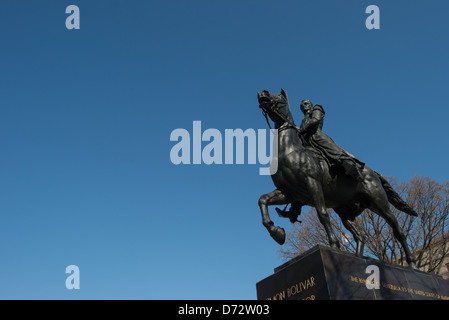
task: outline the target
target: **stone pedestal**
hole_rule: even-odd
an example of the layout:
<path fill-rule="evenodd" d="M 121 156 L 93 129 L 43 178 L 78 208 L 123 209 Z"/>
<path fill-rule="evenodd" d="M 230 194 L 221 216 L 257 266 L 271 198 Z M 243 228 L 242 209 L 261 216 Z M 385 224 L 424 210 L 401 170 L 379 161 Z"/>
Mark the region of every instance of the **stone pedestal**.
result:
<path fill-rule="evenodd" d="M 299 256 L 276 268 L 274 274 L 257 283 L 257 299 L 262 300 L 270 299 L 275 300 L 375 300 L 423 300 L 427 299 L 438 300 L 449 300 L 449 281 L 445 280 L 439 276 L 409 269 L 368 258 L 361 258 L 351 254 L 319 245 Z"/>

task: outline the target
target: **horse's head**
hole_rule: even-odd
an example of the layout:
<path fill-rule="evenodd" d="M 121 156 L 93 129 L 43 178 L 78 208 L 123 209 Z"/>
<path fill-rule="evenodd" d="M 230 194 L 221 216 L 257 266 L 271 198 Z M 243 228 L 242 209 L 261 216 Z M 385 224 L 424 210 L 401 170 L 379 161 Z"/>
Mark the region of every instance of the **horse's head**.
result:
<path fill-rule="evenodd" d="M 264 114 L 267 114 L 271 119 L 278 127 L 284 123 L 289 122 L 293 123 L 293 119 L 291 114 L 287 95 L 285 91 L 281 88 L 281 93 L 275 95 L 265 90 L 258 92 L 257 97 L 258 97 L 259 107 L 263 110 Z"/>

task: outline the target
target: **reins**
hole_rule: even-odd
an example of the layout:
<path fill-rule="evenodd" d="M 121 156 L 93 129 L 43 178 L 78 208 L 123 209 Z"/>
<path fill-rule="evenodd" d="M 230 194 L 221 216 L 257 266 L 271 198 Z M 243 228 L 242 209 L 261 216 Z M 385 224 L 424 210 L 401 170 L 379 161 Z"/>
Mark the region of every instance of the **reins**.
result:
<path fill-rule="evenodd" d="M 262 113 L 265 118 L 268 125 L 270 129 L 271 131 L 272 129 L 268 119 L 267 112 L 265 109 L 260 106 L 258 106 L 262 109 Z"/>
<path fill-rule="evenodd" d="M 290 128 L 294 128 L 298 130 L 297 126 L 292 123 L 281 114 L 278 112 L 277 107 L 278 102 L 276 101 L 272 104 L 274 104 L 274 108 L 273 106 L 272 111 L 273 112 L 280 118 L 285 122 L 287 123 L 287 126 L 281 127 L 278 129 L 278 133 L 286 129 Z M 273 130 L 268 119 L 267 112 L 261 105 L 258 106 L 262 109 L 262 113 L 265 118 L 268 125 L 271 131 Z"/>

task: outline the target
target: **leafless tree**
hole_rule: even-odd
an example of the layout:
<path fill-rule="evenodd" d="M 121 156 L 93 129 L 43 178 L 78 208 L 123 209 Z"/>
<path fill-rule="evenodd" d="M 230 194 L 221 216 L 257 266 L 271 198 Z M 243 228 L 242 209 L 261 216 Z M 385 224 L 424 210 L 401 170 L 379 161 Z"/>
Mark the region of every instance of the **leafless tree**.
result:
<path fill-rule="evenodd" d="M 407 238 L 408 243 L 416 255 L 418 268 L 426 271 L 439 273 L 440 268 L 444 266 L 443 261 L 449 254 L 449 182 L 441 184 L 428 177 L 416 176 L 407 182 L 399 182 L 394 178 L 388 178 L 390 183 L 406 202 L 412 206 L 418 213 L 418 217 L 412 217 L 390 206 Z M 356 220 L 357 226 L 365 236 L 365 255 L 384 261 L 402 265 L 406 264 L 401 245 L 395 238 L 390 227 L 386 221 L 370 210 L 366 210 Z M 318 244 L 327 245 L 327 236 L 312 207 L 300 216 L 301 224 L 294 223 L 288 231 L 287 241 L 278 251 L 282 258 L 286 260 L 298 255 Z M 340 240 L 343 250 L 355 253 L 355 243 L 351 238 L 348 232 L 343 226 L 337 214 L 329 210 L 330 217 L 335 231 Z"/>

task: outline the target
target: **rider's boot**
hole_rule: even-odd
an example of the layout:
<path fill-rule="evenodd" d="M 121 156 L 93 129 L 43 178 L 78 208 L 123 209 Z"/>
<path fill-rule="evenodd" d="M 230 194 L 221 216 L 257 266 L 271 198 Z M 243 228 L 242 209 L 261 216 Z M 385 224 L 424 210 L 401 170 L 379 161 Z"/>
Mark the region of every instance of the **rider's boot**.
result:
<path fill-rule="evenodd" d="M 356 163 L 350 160 L 344 160 L 342 163 L 342 165 L 345 170 L 346 174 L 347 174 L 352 177 L 358 182 L 363 182 L 364 180 L 364 178 L 359 167 L 358 167 Z"/>
<path fill-rule="evenodd" d="M 298 220 L 298 216 L 301 214 L 302 204 L 299 202 L 295 201 L 291 203 L 291 207 L 287 212 L 285 207 L 282 211 L 281 209 L 275 208 L 279 216 L 285 218 L 289 218 L 290 222 L 293 223 L 297 222 L 301 223 L 302 222 Z"/>

